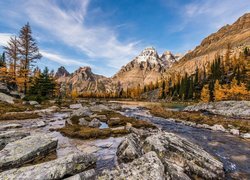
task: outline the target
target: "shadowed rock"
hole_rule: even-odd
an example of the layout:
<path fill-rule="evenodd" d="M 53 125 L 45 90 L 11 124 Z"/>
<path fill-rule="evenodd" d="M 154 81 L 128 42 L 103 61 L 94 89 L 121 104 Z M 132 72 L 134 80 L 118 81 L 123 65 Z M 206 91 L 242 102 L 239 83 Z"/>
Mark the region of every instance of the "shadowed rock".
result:
<path fill-rule="evenodd" d="M 75 175 L 65 179 L 63 180 L 88 180 L 95 179 L 95 176 L 96 174 L 94 169 L 90 169 L 92 170 L 88 170 Z"/>
<path fill-rule="evenodd" d="M 0 135 L 0 150 L 4 148 L 6 144 L 10 143 L 23 138 L 31 134 L 29 132 L 13 131 L 3 131 L 5 132 L 1 132 Z"/>
<path fill-rule="evenodd" d="M 133 134 L 129 134 L 121 143 L 118 147 L 117 152 L 118 161 L 120 162 L 124 162 L 125 163 L 133 161 L 133 160 L 138 158 L 142 156 L 143 152 L 141 147 L 140 146 L 140 141 L 139 136 L 135 135 L 137 134 L 131 133 Z"/>
<path fill-rule="evenodd" d="M 49 135 L 38 133 L 39 134 L 32 135 L 8 144 L 0 151 L 0 171 L 22 166 L 22 165 L 32 161 L 39 157 L 41 157 L 45 156 L 56 149 L 58 140 L 49 136 Z"/>
<path fill-rule="evenodd" d="M 80 153 L 76 153 L 51 161 L 31 166 L 19 168 L 20 169 L 14 169 L 2 172 L 0 175 L 0 179 L 17 180 L 15 179 L 36 180 L 44 180 L 61 179 L 65 177 L 71 176 L 83 171 L 95 164 L 96 160 L 97 159 L 93 156 Z"/>

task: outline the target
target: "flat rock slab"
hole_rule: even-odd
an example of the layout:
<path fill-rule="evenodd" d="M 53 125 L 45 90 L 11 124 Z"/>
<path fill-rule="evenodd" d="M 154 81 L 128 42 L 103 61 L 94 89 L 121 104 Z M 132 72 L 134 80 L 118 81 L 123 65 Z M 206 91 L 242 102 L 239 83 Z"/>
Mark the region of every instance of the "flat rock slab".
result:
<path fill-rule="evenodd" d="M 164 166 L 160 160 L 155 152 L 151 151 L 144 155 L 140 158 L 136 159 L 132 162 L 127 164 L 122 164 L 124 165 L 120 168 L 115 170 L 109 171 L 111 170 L 106 170 L 96 179 L 103 180 L 113 179 L 116 180 L 125 180 L 123 179 L 130 180 L 164 180 Z"/>
<path fill-rule="evenodd" d="M 6 171 L 0 173 L 0 179 L 11 180 L 21 179 L 28 180 L 45 180 L 60 179 L 75 175 L 76 174 L 82 172 L 87 169 L 94 165 L 96 161 L 96 158 L 92 155 L 88 155 L 80 153 L 74 153 L 58 159 L 51 161 L 31 166 L 18 168 L 19 169 L 14 169 Z M 87 173 L 91 175 L 91 172 Z M 82 176 L 85 175 L 84 173 Z"/>
<path fill-rule="evenodd" d="M 16 124 L 8 124 L 2 125 L 0 126 L 0 130 L 3 130 L 16 128 L 20 128 L 23 126 L 20 124 L 14 123 Z"/>
<path fill-rule="evenodd" d="M 28 132 L 24 132 L 12 130 L 13 131 L 5 131 L 0 133 L 0 150 L 4 148 L 6 144 L 10 143 L 23 138 L 31 134 Z"/>
<path fill-rule="evenodd" d="M 246 118 L 250 119 L 250 101 L 221 101 L 219 102 L 201 103 L 195 105 L 189 106 L 184 109 L 184 111 L 206 111 L 211 113 L 214 114 L 222 115 L 232 117 L 237 117 Z"/>
<path fill-rule="evenodd" d="M 32 135 L 8 144 L 0 151 L 0 171 L 22 166 L 24 164 L 32 161 L 39 157 L 42 157 L 55 150 L 57 146 L 58 140 L 49 136 L 49 135 L 38 133 L 39 134 Z"/>

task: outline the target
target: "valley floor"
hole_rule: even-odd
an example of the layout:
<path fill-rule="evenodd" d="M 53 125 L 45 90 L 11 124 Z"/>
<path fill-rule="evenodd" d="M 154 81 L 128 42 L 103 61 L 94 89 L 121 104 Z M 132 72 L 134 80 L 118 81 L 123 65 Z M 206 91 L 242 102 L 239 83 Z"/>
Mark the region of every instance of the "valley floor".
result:
<path fill-rule="evenodd" d="M 103 179 L 108 179 L 111 177 L 116 177 L 117 173 L 102 171 L 106 169 L 111 169 L 119 166 L 121 162 L 128 163 L 127 171 L 132 171 L 133 163 L 139 162 L 139 158 L 149 158 L 144 147 L 140 148 L 135 145 L 128 144 L 129 150 L 121 148 L 125 142 L 132 142 L 131 137 L 126 135 L 131 133 L 141 137 L 139 144 L 147 142 L 144 136 L 149 138 L 160 133 L 173 133 L 177 135 L 165 135 L 174 138 L 169 140 L 171 141 L 179 136 L 186 139 L 191 143 L 197 144 L 208 152 L 217 159 L 222 162 L 225 170 L 225 177 L 222 176 L 221 172 L 210 169 L 209 175 L 221 176 L 216 178 L 223 179 L 227 179 L 250 178 L 250 171 L 249 167 L 250 159 L 249 151 L 250 147 L 249 134 L 249 102 L 241 102 L 240 110 L 242 117 L 233 113 L 229 113 L 220 115 L 218 110 L 226 104 L 218 106 L 216 112 L 212 107 L 196 106 L 185 108 L 186 105 L 180 104 L 169 104 L 142 102 L 111 101 L 107 102 L 102 101 L 90 102 L 81 99 L 77 104 L 66 103 L 61 108 L 48 104 L 41 107 L 27 106 L 27 108 L 13 105 L 9 106 L 5 105 L 0 108 L 2 112 L 0 116 L 0 154 L 3 155 L 0 160 L 0 178 L 13 179 L 24 177 L 25 173 L 35 173 L 39 179 L 44 179 L 41 169 L 48 165 L 55 166 L 66 164 L 64 159 L 74 152 L 76 156 L 82 153 L 89 155 L 84 160 L 84 168 L 81 163 L 81 169 L 68 169 L 64 172 L 60 172 L 60 177 L 51 171 L 52 174 L 51 179 L 58 178 L 65 178 L 77 174 L 85 177 Z M 15 142 L 28 144 L 21 145 L 21 147 L 32 146 L 29 155 L 30 159 L 22 160 L 22 156 L 26 156 L 22 150 L 13 152 L 11 148 L 15 146 Z M 43 139 L 45 144 L 43 148 L 42 156 L 38 157 L 33 154 L 39 154 L 40 144 L 29 144 L 28 137 L 36 139 L 39 134 L 45 137 L 50 136 Z M 89 128 L 93 135 L 89 137 L 91 139 L 83 138 L 80 133 L 86 134 L 86 129 L 81 130 L 81 126 Z M 139 148 L 145 151 L 135 157 L 131 157 L 130 150 L 137 154 Z M 72 130 L 73 136 L 61 131 L 65 127 Z M 98 137 L 97 132 L 108 132 L 108 135 L 104 137 Z M 122 130 L 126 134 L 120 133 L 116 135 L 109 132 Z M 197 171 L 189 171 L 191 180 Z M 79 116 L 76 122 L 71 120 L 73 115 Z M 180 154 L 184 161 L 189 164 L 188 158 Z M 161 176 L 170 176 L 173 180 L 174 175 L 170 173 Z M 68 163 L 79 164 L 79 162 L 74 162 L 67 159 Z M 94 118 L 98 125 L 92 127 Z M 139 177 L 143 177 L 143 172 L 137 172 Z M 120 172 L 125 178 L 130 176 Z M 11 113 L 6 111 L 22 111 Z M 12 155 L 7 157 L 6 152 Z M 126 155 L 126 160 L 124 160 L 124 152 Z M 226 110 L 230 110 L 229 104 Z M 207 166 L 203 163 L 202 168 Z M 97 123 L 96 118 L 101 121 Z M 37 171 L 31 168 L 36 167 Z M 200 156 L 204 156 L 202 151 Z M 11 158 L 11 163 L 7 160 Z M 83 125 L 79 123 L 88 123 Z M 161 130 L 155 129 L 155 126 Z M 78 172 L 87 172 L 82 174 Z M 207 107 L 207 111 L 203 110 Z M 143 167 L 143 163 L 139 165 Z"/>

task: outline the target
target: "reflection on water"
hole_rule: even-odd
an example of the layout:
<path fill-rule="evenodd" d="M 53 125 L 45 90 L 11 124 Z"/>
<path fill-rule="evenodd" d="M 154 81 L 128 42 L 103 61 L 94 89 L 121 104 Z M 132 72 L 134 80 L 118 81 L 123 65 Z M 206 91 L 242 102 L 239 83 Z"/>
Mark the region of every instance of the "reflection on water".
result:
<path fill-rule="evenodd" d="M 39 119 L 29 120 L 14 120 L 1 122 L 0 124 L 7 124 L 18 123 L 22 125 L 22 128 L 19 128 L 20 131 L 28 131 L 32 134 L 39 133 L 37 132 L 44 133 L 49 133 L 53 137 L 58 138 L 58 144 L 56 152 L 55 157 L 51 158 L 50 157 L 34 163 L 39 163 L 62 157 L 74 152 L 82 152 L 92 154 L 97 157 L 97 161 L 95 169 L 98 173 L 104 169 L 110 169 L 115 166 L 117 162 L 116 155 L 116 151 L 118 146 L 123 139 L 123 137 L 116 138 L 112 137 L 104 139 L 95 139 L 87 140 L 70 138 L 62 135 L 60 132 L 55 131 L 51 132 L 52 129 L 60 128 L 65 126 L 65 120 L 69 117 L 69 113 L 65 113 L 57 112 L 59 113 L 54 113 L 50 115 L 46 115 L 44 118 L 40 118 L 39 121 L 45 121 L 46 126 L 39 128 L 35 126 L 38 120 Z M 108 128 L 108 125 L 106 123 L 102 123 L 100 128 Z"/>
<path fill-rule="evenodd" d="M 226 173 L 227 179 L 250 179 L 250 141 L 242 139 L 238 137 L 225 133 L 218 131 L 213 131 L 206 129 L 192 127 L 171 121 L 165 120 L 167 119 L 151 116 L 150 116 L 148 111 L 142 108 L 136 108 L 128 109 L 128 107 L 124 113 L 125 115 L 135 117 L 139 119 L 146 119 L 152 122 L 157 125 L 163 130 L 174 133 L 178 134 L 203 147 L 206 151 L 210 153 L 219 159 L 223 162 Z"/>
<path fill-rule="evenodd" d="M 102 129 L 109 128 L 108 124 L 104 122 L 101 122 L 101 126 L 98 128 Z"/>

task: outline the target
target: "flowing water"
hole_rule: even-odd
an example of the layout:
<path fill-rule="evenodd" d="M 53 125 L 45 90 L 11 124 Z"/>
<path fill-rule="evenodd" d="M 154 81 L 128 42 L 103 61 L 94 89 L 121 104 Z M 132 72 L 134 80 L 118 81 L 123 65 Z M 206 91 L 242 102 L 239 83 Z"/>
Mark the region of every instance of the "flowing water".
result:
<path fill-rule="evenodd" d="M 163 118 L 152 116 L 149 111 L 143 108 L 139 108 L 134 106 L 130 108 L 130 106 L 126 104 L 124 114 L 131 117 L 135 117 L 139 119 L 145 119 L 150 121 L 157 125 L 160 128 L 165 131 L 174 133 L 179 135 L 201 146 L 208 152 L 219 159 L 224 165 L 225 170 L 227 179 L 250 179 L 250 141 L 242 139 L 238 137 L 223 132 L 217 131 L 212 131 L 207 129 L 192 127 L 179 123 L 174 122 Z"/>
<path fill-rule="evenodd" d="M 205 150 L 213 155 L 223 162 L 225 168 L 227 179 L 250 179 L 250 141 L 245 140 L 226 133 L 199 128 L 192 127 L 171 121 L 166 119 L 153 116 L 149 113 L 149 111 L 134 103 L 127 105 L 123 105 L 122 113 L 127 116 L 135 117 L 139 119 L 145 119 L 150 121 L 160 127 L 162 130 L 175 133 L 203 147 Z M 20 130 L 28 131 L 32 134 L 38 132 L 49 133 L 58 139 L 58 145 L 56 153 L 56 158 L 64 156 L 72 152 L 80 152 L 93 153 L 98 157 L 96 169 L 99 172 L 104 169 L 113 167 L 117 164 L 116 155 L 116 151 L 119 144 L 123 139 L 123 137 L 117 138 L 110 137 L 106 139 L 92 140 L 85 140 L 69 138 L 56 131 L 50 131 L 53 129 L 59 128 L 65 126 L 65 121 L 68 117 L 70 113 L 61 112 L 46 115 L 42 118 L 32 120 L 10 121 L 3 121 L 0 125 L 18 123 L 23 126 Z M 37 127 L 37 121 L 43 121 L 46 125 L 43 127 Z M 173 110 L 177 110 L 182 108 L 182 106 L 172 106 Z M 107 124 L 103 122 L 101 128 L 108 128 Z"/>
<path fill-rule="evenodd" d="M 16 120 L 6 121 L 0 122 L 0 126 L 8 124 L 20 124 L 23 126 L 17 130 L 21 131 L 27 131 L 32 134 L 39 133 L 49 133 L 53 137 L 58 138 L 58 145 L 55 154 L 51 154 L 48 158 L 46 158 L 41 161 L 32 163 L 35 164 L 40 163 L 48 161 L 68 155 L 69 153 L 78 152 L 83 152 L 87 153 L 92 154 L 97 157 L 97 162 L 95 168 L 96 171 L 99 172 L 105 169 L 110 169 L 114 167 L 117 163 L 116 156 L 117 147 L 123 139 L 123 137 L 115 137 L 117 138 L 112 137 L 104 139 L 96 139 L 86 140 L 71 138 L 62 135 L 60 132 L 54 131 L 54 129 L 60 128 L 65 126 L 65 120 L 69 117 L 69 113 L 64 113 L 58 112 L 50 115 L 46 114 L 43 118 L 28 120 Z M 42 127 L 38 127 L 36 123 L 40 121 L 44 121 L 46 125 Z M 108 125 L 106 123 L 102 123 L 101 128 L 108 128 Z"/>

